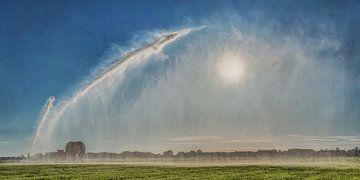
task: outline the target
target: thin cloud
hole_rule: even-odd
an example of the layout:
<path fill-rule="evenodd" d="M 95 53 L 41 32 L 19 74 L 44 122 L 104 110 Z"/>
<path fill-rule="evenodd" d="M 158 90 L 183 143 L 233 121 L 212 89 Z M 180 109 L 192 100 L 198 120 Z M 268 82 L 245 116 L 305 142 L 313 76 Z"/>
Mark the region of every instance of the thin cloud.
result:
<path fill-rule="evenodd" d="M 289 135 L 290 137 L 301 140 L 301 141 L 305 141 L 330 142 L 336 142 L 340 144 L 351 144 L 358 143 L 359 140 L 360 142 L 360 137 L 359 135 L 353 136 L 354 135 L 344 136 L 316 136 L 298 135 Z"/>
<path fill-rule="evenodd" d="M 0 141 L 0 145 L 6 145 L 10 143 L 6 141 Z"/>
<path fill-rule="evenodd" d="M 325 141 L 331 142 L 335 142 L 339 141 L 335 139 L 323 138 L 310 138 L 306 139 L 302 139 L 300 140 L 307 141 Z"/>
<path fill-rule="evenodd" d="M 228 140 L 221 142 L 224 143 L 259 143 L 274 142 L 274 140 L 272 139 L 236 139 L 232 140 Z"/>
<path fill-rule="evenodd" d="M 168 139 L 168 141 L 183 142 L 190 141 L 202 141 L 213 140 L 217 140 L 224 139 L 223 137 L 217 136 L 186 136 L 188 137 L 184 137 L 172 138 Z"/>

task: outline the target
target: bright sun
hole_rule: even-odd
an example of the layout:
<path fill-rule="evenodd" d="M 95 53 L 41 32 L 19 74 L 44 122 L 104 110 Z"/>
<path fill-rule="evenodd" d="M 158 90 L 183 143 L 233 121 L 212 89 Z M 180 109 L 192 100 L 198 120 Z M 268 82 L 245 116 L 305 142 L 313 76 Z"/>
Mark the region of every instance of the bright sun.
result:
<path fill-rule="evenodd" d="M 219 76 L 229 83 L 237 83 L 241 81 L 244 78 L 245 74 L 245 66 L 243 62 L 242 63 L 243 60 L 241 56 L 234 54 L 228 53 L 221 56 L 218 61 L 217 68 Z"/>

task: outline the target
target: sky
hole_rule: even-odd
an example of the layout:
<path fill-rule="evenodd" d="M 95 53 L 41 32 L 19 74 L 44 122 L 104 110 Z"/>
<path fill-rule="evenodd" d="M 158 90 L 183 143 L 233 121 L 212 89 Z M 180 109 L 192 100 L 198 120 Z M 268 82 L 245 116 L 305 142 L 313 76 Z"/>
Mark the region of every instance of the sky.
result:
<path fill-rule="evenodd" d="M 60 0 L 56 1 L 10 1 L 2 0 L 0 10 L 0 156 L 15 155 L 26 152 L 37 124 L 42 109 L 49 96 L 63 97 L 69 95 L 99 67 L 116 48 L 135 46 L 137 41 L 142 41 L 143 35 L 150 32 L 163 31 L 206 25 L 210 27 L 202 33 L 196 32 L 176 46 L 169 47 L 167 53 L 170 58 L 188 59 L 197 58 L 186 43 L 191 42 L 202 56 L 201 58 L 209 56 L 200 47 L 218 50 L 217 46 L 203 46 L 200 42 L 218 43 L 226 48 L 229 41 L 231 48 L 237 43 L 221 36 L 223 32 L 228 32 L 230 28 L 240 29 L 247 39 L 249 33 L 254 40 L 248 40 L 249 47 L 263 46 L 264 42 L 272 46 L 278 46 L 289 53 L 307 52 L 307 48 L 313 48 L 312 40 L 320 40 L 330 49 L 316 46 L 313 57 L 332 63 L 328 69 L 320 69 L 320 73 L 315 72 L 322 66 L 308 63 L 302 67 L 312 76 L 307 79 L 300 79 L 295 82 L 324 83 L 323 86 L 311 86 L 310 93 L 316 95 L 330 93 L 325 98 L 319 98 L 321 108 L 325 104 L 337 104 L 333 106 L 326 106 L 332 112 L 320 117 L 333 119 L 327 132 L 320 136 L 332 139 L 347 136 L 357 139 L 360 131 L 360 3 L 356 1 L 264 1 L 138 1 L 81 1 Z M 133 118 L 141 119 L 148 111 L 161 112 L 160 110 L 149 108 L 143 111 L 143 116 L 135 116 L 139 110 L 150 106 L 146 102 L 155 102 L 159 97 L 154 95 L 154 92 L 177 92 L 166 87 L 167 81 L 161 80 L 153 83 L 160 85 L 154 87 L 135 83 L 142 80 L 135 74 L 135 81 L 126 81 L 128 88 L 120 93 L 125 94 L 122 100 L 128 100 L 133 96 L 146 96 L 121 111 L 131 111 Z M 187 131 L 177 132 L 180 137 L 170 137 L 169 141 L 186 141 L 190 139 L 222 139 L 221 135 L 209 133 L 199 127 L 182 119 L 183 127 L 193 127 L 195 132 L 205 132 L 193 134 Z M 155 78 L 164 72 L 155 67 L 172 65 L 153 64 L 144 67 L 141 73 L 151 72 Z M 179 76 L 189 74 L 188 80 L 197 76 L 185 66 L 173 71 Z M 180 80 L 168 86 L 182 88 L 190 85 Z M 181 114 L 182 118 L 210 118 L 204 115 Z M 219 108 L 205 106 L 190 102 L 190 106 L 197 107 L 198 113 L 204 108 Z M 198 86 L 182 96 L 185 98 L 203 87 Z M 294 101 L 301 99 L 295 98 L 284 103 L 289 103 L 291 107 L 295 107 Z M 320 139 L 311 133 L 304 131 L 308 138 Z M 302 91 L 306 91 L 307 84 L 300 84 L 298 88 Z M 214 90 L 205 92 L 218 95 L 223 90 Z M 280 44 L 294 45 L 294 49 L 284 47 Z M 273 52 L 275 56 L 283 57 L 281 52 Z M 198 101 L 206 100 L 206 97 L 197 96 Z M 170 93 L 164 101 L 175 97 Z M 288 116 L 304 113 L 300 112 L 291 112 Z M 292 37 L 303 40 L 298 40 L 289 43 Z M 293 132 L 292 137 L 304 137 Z M 167 116 L 158 115 L 153 117 L 161 119 Z M 230 109 L 228 114 L 240 111 Z M 308 113 L 309 118 L 319 116 Z M 182 107 L 188 102 L 179 101 Z M 248 118 L 252 117 L 253 113 L 247 113 Z M 243 140 L 227 139 L 227 141 L 239 141 Z M 313 80 L 315 76 L 325 77 Z M 193 62 L 194 66 L 203 62 Z M 253 108 L 259 108 L 256 102 Z M 310 99 L 315 97 L 303 95 Z M 330 87 L 334 91 L 326 91 Z M 301 96 L 302 92 L 294 93 Z M 214 97 L 213 102 L 219 102 Z M 268 72 L 271 75 L 280 75 Z M 314 114 L 320 111 L 313 110 Z M 165 106 L 160 103 L 159 107 Z M 279 119 L 286 117 L 275 117 Z"/>

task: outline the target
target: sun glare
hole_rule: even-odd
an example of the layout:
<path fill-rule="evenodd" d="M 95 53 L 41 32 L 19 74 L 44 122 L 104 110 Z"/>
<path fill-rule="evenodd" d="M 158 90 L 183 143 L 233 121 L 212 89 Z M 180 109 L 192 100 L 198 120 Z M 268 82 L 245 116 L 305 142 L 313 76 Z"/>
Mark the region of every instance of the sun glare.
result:
<path fill-rule="evenodd" d="M 244 78 L 245 74 L 245 66 L 243 62 L 242 63 L 243 60 L 241 56 L 234 54 L 223 54 L 218 61 L 218 68 L 217 66 L 219 76 L 229 83 L 237 83 L 241 81 Z"/>

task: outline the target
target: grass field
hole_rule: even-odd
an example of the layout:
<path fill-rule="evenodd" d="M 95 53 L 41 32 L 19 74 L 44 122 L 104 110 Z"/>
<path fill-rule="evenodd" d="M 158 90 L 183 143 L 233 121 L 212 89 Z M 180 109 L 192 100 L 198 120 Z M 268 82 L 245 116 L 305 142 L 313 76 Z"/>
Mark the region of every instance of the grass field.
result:
<path fill-rule="evenodd" d="M 197 167 L 154 166 L 115 165 L 87 164 L 82 165 L 76 164 L 55 164 L 51 165 L 0 165 L 0 179 L 360 179 L 360 168 L 345 168 L 323 167 L 279 166 L 219 166 Z"/>

